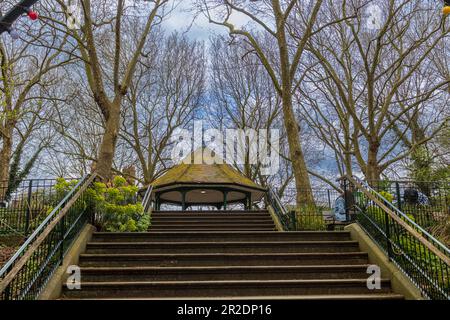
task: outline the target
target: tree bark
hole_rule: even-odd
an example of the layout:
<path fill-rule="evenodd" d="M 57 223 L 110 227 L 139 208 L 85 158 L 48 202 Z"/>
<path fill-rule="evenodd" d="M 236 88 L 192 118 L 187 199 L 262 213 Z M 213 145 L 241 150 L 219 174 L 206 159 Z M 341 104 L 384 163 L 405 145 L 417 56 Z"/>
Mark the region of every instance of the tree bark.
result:
<path fill-rule="evenodd" d="M 295 181 L 297 193 L 296 197 L 297 207 L 314 204 L 314 200 L 311 187 L 309 176 L 299 135 L 299 126 L 297 122 L 293 108 L 292 95 L 292 85 L 291 68 L 287 42 L 286 38 L 285 21 L 280 12 L 275 9 L 275 14 L 277 22 L 277 38 L 280 55 L 280 59 L 282 90 L 282 102 L 284 123 L 288 139 L 289 150 Z M 280 7 L 275 4 L 274 8 Z"/>
<path fill-rule="evenodd" d="M 297 192 L 296 201 L 298 206 L 312 204 L 314 203 L 310 181 L 306 163 L 304 159 L 304 154 L 300 143 L 298 125 L 292 107 L 292 98 L 284 94 L 283 99 L 283 104 L 284 122 L 287 134 L 290 156 L 292 163 L 292 167 L 295 179 L 295 183 Z"/>
<path fill-rule="evenodd" d="M 4 128 L 8 130 L 6 130 L 6 135 L 2 138 L 3 145 L 1 150 L 0 148 L 0 200 L 3 200 L 8 187 L 8 183 L 10 171 L 10 166 L 12 154 L 13 140 L 12 141 L 13 129 L 11 128 Z"/>
<path fill-rule="evenodd" d="M 381 170 L 377 158 L 380 145 L 380 143 L 376 141 L 369 142 L 368 159 L 365 172 L 365 176 L 367 180 L 370 184 L 375 184 L 380 180 Z"/>
<path fill-rule="evenodd" d="M 97 165 L 96 169 L 101 178 L 107 181 L 112 180 L 112 170 L 111 170 L 113 162 L 120 125 L 120 101 L 116 101 L 110 105 L 109 110 L 108 116 L 105 121 L 105 130 L 100 147 L 98 155 Z"/>

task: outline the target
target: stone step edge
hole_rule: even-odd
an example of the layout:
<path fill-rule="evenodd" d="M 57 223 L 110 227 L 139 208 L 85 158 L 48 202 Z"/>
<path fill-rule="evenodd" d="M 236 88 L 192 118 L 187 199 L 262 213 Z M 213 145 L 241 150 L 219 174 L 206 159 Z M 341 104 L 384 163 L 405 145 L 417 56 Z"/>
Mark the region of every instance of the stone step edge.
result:
<path fill-rule="evenodd" d="M 337 256 L 335 257 L 344 256 L 356 256 L 360 255 L 367 256 L 367 252 L 359 252 L 342 252 L 336 253 L 332 252 L 316 253 L 172 253 L 162 254 L 158 253 L 154 254 L 138 254 L 140 253 L 132 254 L 88 254 L 84 253 L 79 256 L 85 258 L 91 257 L 95 257 L 100 258 L 105 257 L 171 257 L 175 256 L 184 257 L 225 257 L 229 256 L 248 257 L 272 257 L 295 256 Z"/>

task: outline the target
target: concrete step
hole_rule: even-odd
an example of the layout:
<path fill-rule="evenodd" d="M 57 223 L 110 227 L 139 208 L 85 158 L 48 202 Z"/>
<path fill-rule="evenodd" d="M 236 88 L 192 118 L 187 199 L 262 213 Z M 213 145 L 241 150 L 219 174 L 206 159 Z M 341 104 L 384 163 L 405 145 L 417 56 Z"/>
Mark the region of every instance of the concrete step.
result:
<path fill-rule="evenodd" d="M 391 292 L 390 281 L 385 279 L 381 280 L 381 289 L 375 291 L 369 290 L 365 279 L 334 279 L 332 280 L 285 280 L 247 281 L 166 281 L 150 282 L 146 281 L 132 282 L 81 282 L 81 290 L 69 290 L 65 287 L 63 288 L 65 297 L 100 297 L 104 298 L 125 297 L 131 298 L 150 297 L 194 297 L 217 296 L 231 296 L 235 297 L 244 296 L 274 296 L 297 295 L 368 294 L 385 294 Z"/>
<path fill-rule="evenodd" d="M 238 266 L 242 265 L 253 266 L 261 266 L 274 265 L 278 266 L 287 265 L 291 266 L 300 265 L 325 265 L 368 264 L 368 258 L 367 253 L 361 252 L 344 252 L 340 253 L 288 253 L 266 254 L 262 253 L 228 254 L 213 254 L 209 253 L 205 254 L 105 254 L 81 254 L 79 264 L 83 267 L 93 266 L 98 267 L 116 267 L 121 266 L 125 267 L 148 266 Z"/>
<path fill-rule="evenodd" d="M 234 219 L 214 218 L 206 218 L 190 217 L 188 218 L 152 218 L 151 222 L 153 227 L 157 225 L 185 225 L 208 224 L 218 224 L 239 225 L 243 224 L 246 225 L 251 224 L 264 225 L 269 224 L 273 225 L 274 224 L 271 218 L 257 219 L 247 219 L 241 218 L 237 219 L 233 218 Z"/>
<path fill-rule="evenodd" d="M 156 281 L 197 281 L 242 280 L 295 280 L 318 279 L 364 279 L 368 276 L 366 272 L 369 265 L 320 265 L 298 266 L 239 266 L 197 267 L 103 267 L 99 268 L 93 267 L 85 267 L 81 268 L 82 280 L 86 282 L 121 282 Z"/>
<path fill-rule="evenodd" d="M 155 232 L 162 230 L 169 232 L 187 232 L 185 231 L 192 232 L 213 232 L 217 231 L 224 232 L 240 231 L 244 232 L 249 231 L 253 231 L 270 232 L 275 230 L 275 227 L 258 227 L 252 228 L 230 227 L 211 228 L 199 227 L 175 227 L 173 228 L 155 228 Z"/>
<path fill-rule="evenodd" d="M 188 228 L 191 230 L 197 230 L 201 229 L 208 230 L 217 230 L 226 229 L 224 230 L 233 229 L 242 230 L 265 229 L 274 229 L 276 225 L 272 222 L 270 223 L 256 223 L 242 224 L 224 223 L 220 224 L 212 223 L 206 223 L 188 224 L 180 223 L 158 224 L 152 224 L 150 229 L 156 231 L 160 230 L 181 229 Z"/>
<path fill-rule="evenodd" d="M 154 214 L 152 212 L 151 217 L 154 218 L 182 218 L 187 218 L 222 219 L 264 219 L 271 218 L 271 215 L 268 213 L 258 213 L 240 214 L 242 213 L 224 214 L 202 213 L 198 214 L 184 213 L 178 214 L 174 213 L 164 214 L 166 213 Z"/>
<path fill-rule="evenodd" d="M 359 245 L 357 241 L 279 241 L 270 242 L 268 241 L 242 242 L 236 242 L 231 242 L 131 242 L 92 242 L 88 243 L 86 253 L 93 254 L 124 253 L 136 253 L 140 254 L 161 253 L 296 253 L 319 252 L 354 252 L 359 250 Z"/>
<path fill-rule="evenodd" d="M 114 300 L 184 300 L 201 301 L 208 300 L 212 301 L 217 300 L 235 301 L 236 300 L 242 301 L 249 300 L 318 300 L 344 300 L 355 301 L 378 300 L 405 300 L 403 295 L 392 293 L 382 293 L 380 294 L 373 293 L 369 294 L 352 294 L 316 295 L 291 295 L 269 296 L 249 296 L 229 297 L 231 296 L 187 297 L 163 298 L 159 297 L 155 298 L 114 298 Z M 71 298 L 71 300 L 90 300 L 93 298 Z M 107 298 L 94 298 L 97 300 L 111 300 Z M 60 299 L 64 301 L 64 298 Z"/>
<path fill-rule="evenodd" d="M 164 215 L 164 216 L 171 215 L 216 215 L 214 216 L 221 215 L 225 215 L 229 216 L 236 215 L 268 215 L 268 211 L 266 210 L 230 210 L 224 211 L 210 210 L 206 210 L 204 211 L 154 211 L 152 212 L 152 216 Z"/>
<path fill-rule="evenodd" d="M 253 218 L 257 219 L 262 218 L 271 218 L 270 214 L 268 212 L 264 213 L 152 213 L 151 216 L 153 218 L 211 218 L 211 219 L 215 218 L 230 219 L 249 218 Z"/>
<path fill-rule="evenodd" d="M 192 232 L 186 231 L 176 232 L 152 231 L 143 233 L 110 233 L 98 232 L 93 234 L 92 242 L 149 242 L 153 241 L 158 242 L 206 242 L 253 241 L 343 241 L 351 240 L 350 233 L 346 231 L 325 232 L 295 232 L 257 231 L 216 231 Z"/>

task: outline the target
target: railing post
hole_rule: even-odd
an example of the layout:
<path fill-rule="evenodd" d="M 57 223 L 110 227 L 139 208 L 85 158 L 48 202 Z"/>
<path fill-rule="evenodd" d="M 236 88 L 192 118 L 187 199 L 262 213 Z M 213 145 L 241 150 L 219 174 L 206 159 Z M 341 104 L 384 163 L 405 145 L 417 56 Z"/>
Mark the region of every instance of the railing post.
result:
<path fill-rule="evenodd" d="M 88 218 L 90 221 L 91 225 L 95 226 L 95 225 L 96 207 L 94 201 L 93 203 L 93 199 L 91 197 L 87 197 L 88 206 L 87 211 L 88 209 Z"/>
<path fill-rule="evenodd" d="M 296 216 L 296 212 L 295 210 L 291 210 L 290 212 L 289 210 L 289 214 L 291 225 L 291 227 L 292 231 L 296 231 L 297 229 Z"/>
<path fill-rule="evenodd" d="M 60 244 L 60 265 L 64 264 L 63 263 L 64 255 L 64 245 L 65 227 L 65 215 L 64 215 L 61 220 L 61 227 Z"/>
<path fill-rule="evenodd" d="M 4 300 L 7 301 L 11 300 L 10 298 L 11 288 L 11 284 L 10 284 L 5 288 L 4 293 Z"/>
<path fill-rule="evenodd" d="M 329 208 L 332 208 L 331 204 L 331 200 L 330 191 L 331 190 L 327 189 L 327 194 L 328 200 Z"/>
<path fill-rule="evenodd" d="M 345 209 L 346 221 L 349 221 L 349 207 L 348 194 L 347 189 L 348 191 L 348 186 L 347 184 L 348 182 L 346 178 L 344 178 L 343 183 L 344 199 L 345 205 Z"/>
<path fill-rule="evenodd" d="M 399 210 L 402 211 L 401 196 L 400 188 L 398 180 L 397 182 L 395 182 L 396 191 L 397 201 L 397 205 Z"/>
<path fill-rule="evenodd" d="M 385 212 L 385 232 L 386 236 L 387 246 L 388 259 L 391 260 L 392 254 L 392 246 L 390 240 L 390 229 L 389 216 L 387 212 Z"/>
<path fill-rule="evenodd" d="M 25 237 L 27 237 L 29 233 L 30 222 L 31 210 L 32 189 L 33 185 L 33 180 L 30 180 L 29 183 L 28 187 L 27 204 L 25 222 L 25 230 L 24 228 L 25 233 Z"/>

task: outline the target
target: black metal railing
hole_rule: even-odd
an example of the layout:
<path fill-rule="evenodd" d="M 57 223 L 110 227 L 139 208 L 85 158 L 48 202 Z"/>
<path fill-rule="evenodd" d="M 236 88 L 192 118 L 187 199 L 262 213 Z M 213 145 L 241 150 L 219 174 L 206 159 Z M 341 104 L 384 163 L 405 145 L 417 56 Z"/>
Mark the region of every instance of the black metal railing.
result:
<path fill-rule="evenodd" d="M 142 205 L 144 209 L 144 213 L 149 214 L 152 208 L 152 196 L 153 186 L 149 186 L 146 190 L 146 191 L 142 199 Z"/>
<path fill-rule="evenodd" d="M 66 194 L 65 190 L 58 190 L 58 180 L 54 179 L 33 179 L 31 180 L 24 180 L 14 186 L 6 181 L 0 181 L 0 234 L 17 234 L 27 236 L 41 223 L 50 212 L 52 208 L 56 206 Z"/>
<path fill-rule="evenodd" d="M 406 180 L 400 181 L 394 181 L 384 180 L 382 181 L 370 181 L 369 185 L 378 192 L 382 194 L 387 194 L 393 198 L 392 203 L 401 211 L 407 215 L 418 224 L 424 228 L 430 228 L 449 219 L 450 215 L 450 182 L 446 181 L 436 181 L 430 182 L 410 181 Z"/>
<path fill-rule="evenodd" d="M 291 229 L 291 230 L 302 231 L 318 231 L 330 229 L 334 229 L 341 226 L 336 219 L 333 211 L 337 198 L 344 196 L 340 190 L 328 188 L 314 188 L 306 190 L 302 190 L 298 191 L 294 188 L 287 188 L 284 191 L 280 201 L 289 213 Z M 313 203 L 297 206 L 296 201 L 296 196 L 298 192 L 300 192 L 305 195 L 305 198 L 314 199 Z"/>
<path fill-rule="evenodd" d="M 284 206 L 281 201 L 277 193 L 273 189 L 269 187 L 266 196 L 267 201 L 269 205 L 270 205 L 282 226 L 284 231 L 291 231 L 295 229 L 295 220 L 293 217 Z"/>
<path fill-rule="evenodd" d="M 377 191 L 367 183 L 353 177 L 346 177 L 345 180 L 354 197 L 353 201 L 356 214 L 356 221 L 379 246 L 387 255 L 391 261 L 397 265 L 417 286 L 425 297 L 432 299 L 450 299 L 450 250 L 391 202 L 393 198 Z"/>
<path fill-rule="evenodd" d="M 87 190 L 97 177 L 95 173 L 84 177 L 74 186 L 36 229 L 14 255 L 0 270 L 0 299 L 5 300 L 31 300 L 37 298 L 57 268 L 62 262 L 70 246 L 84 226 L 93 219 L 91 207 L 93 203 Z"/>

